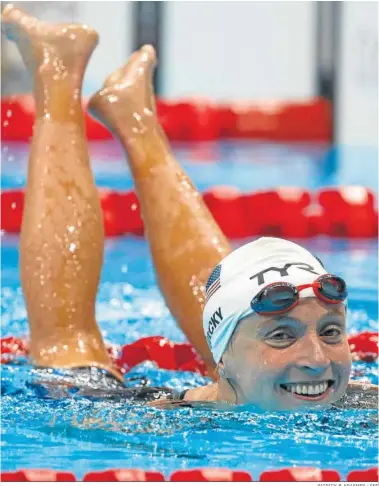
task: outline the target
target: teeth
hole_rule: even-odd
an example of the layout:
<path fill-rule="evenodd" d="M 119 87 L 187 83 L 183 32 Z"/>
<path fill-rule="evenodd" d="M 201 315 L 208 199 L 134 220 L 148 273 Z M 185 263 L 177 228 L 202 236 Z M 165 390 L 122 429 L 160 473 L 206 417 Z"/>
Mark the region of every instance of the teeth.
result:
<path fill-rule="evenodd" d="M 292 384 L 284 385 L 284 388 L 288 391 L 294 394 L 303 395 L 318 395 L 324 393 L 328 387 L 328 383 L 327 382 L 323 382 L 316 385 L 311 384 L 305 385 L 298 385 Z"/>

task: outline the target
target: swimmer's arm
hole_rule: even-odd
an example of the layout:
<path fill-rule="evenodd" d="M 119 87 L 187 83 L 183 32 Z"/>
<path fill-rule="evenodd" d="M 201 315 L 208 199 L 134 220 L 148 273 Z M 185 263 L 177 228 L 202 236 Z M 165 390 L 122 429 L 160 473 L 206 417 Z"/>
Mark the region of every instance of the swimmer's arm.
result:
<path fill-rule="evenodd" d="M 181 407 L 187 407 L 191 408 L 192 406 L 189 401 L 183 400 L 178 400 L 165 398 L 161 398 L 163 399 L 160 399 L 145 403 L 147 407 L 150 407 L 162 409 L 173 409 Z"/>

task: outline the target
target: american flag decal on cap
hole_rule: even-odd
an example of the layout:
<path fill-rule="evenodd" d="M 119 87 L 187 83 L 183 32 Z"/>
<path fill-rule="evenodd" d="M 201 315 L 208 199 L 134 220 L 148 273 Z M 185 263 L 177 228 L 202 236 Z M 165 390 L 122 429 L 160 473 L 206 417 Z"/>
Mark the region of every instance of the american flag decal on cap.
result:
<path fill-rule="evenodd" d="M 221 287 L 220 279 L 221 269 L 221 264 L 218 264 L 212 272 L 207 282 L 205 291 L 206 297 L 206 303 L 210 299 L 213 294 Z"/>

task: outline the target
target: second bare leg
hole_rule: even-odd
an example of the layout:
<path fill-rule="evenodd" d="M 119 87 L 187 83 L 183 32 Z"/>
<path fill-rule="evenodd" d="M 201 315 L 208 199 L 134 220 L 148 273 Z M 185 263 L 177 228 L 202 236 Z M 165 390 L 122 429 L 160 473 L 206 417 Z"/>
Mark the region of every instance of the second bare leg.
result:
<path fill-rule="evenodd" d="M 230 245 L 205 205 L 201 196 L 172 154 L 169 145 L 156 117 L 154 96 L 151 81 L 151 77 L 155 64 L 155 54 L 152 47 L 146 46 L 133 55 L 127 65 L 117 71 L 107 79 L 103 88 L 91 99 L 90 110 L 94 115 L 111 129 L 115 136 L 119 138 L 127 154 L 140 203 L 147 236 L 149 241 L 160 287 L 170 310 L 185 334 L 206 362 L 210 374 L 213 373 L 215 365 L 203 333 L 202 324 L 202 311 L 204 303 L 204 288 L 211 271 L 231 250 Z"/>

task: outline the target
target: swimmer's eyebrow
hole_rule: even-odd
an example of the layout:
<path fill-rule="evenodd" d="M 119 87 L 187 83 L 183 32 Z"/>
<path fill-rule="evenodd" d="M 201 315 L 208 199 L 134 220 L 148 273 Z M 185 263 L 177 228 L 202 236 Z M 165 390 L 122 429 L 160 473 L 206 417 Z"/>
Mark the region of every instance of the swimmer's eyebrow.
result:
<path fill-rule="evenodd" d="M 287 314 L 281 314 L 283 315 L 278 315 L 268 316 L 268 318 L 264 321 L 258 324 L 258 329 L 260 329 L 264 330 L 270 327 L 273 327 L 278 326 L 285 323 L 300 324 L 304 325 L 304 323 L 300 320 Z"/>
<path fill-rule="evenodd" d="M 325 313 L 320 319 L 320 321 L 328 317 L 336 317 L 336 316 L 344 318 L 346 317 L 345 311 L 344 313 L 343 308 L 340 308 L 338 309 L 331 310 Z"/>
<path fill-rule="evenodd" d="M 346 322 L 346 314 L 340 309 L 334 309 L 336 310 L 329 311 L 322 316 L 319 320 L 318 323 L 322 325 L 328 318 L 335 318 L 337 317 L 340 321 L 341 317 L 344 325 Z"/>
<path fill-rule="evenodd" d="M 281 314 L 277 315 L 269 316 L 266 320 L 258 324 L 258 329 L 264 330 L 270 327 L 274 326 L 278 326 L 285 323 L 290 324 L 306 325 L 302 320 L 293 316 L 286 314 Z M 327 319 L 331 317 L 336 317 L 341 318 L 345 320 L 346 316 L 342 308 L 334 309 L 327 312 L 318 320 L 318 323 L 323 323 Z"/>
<path fill-rule="evenodd" d="M 297 318 L 286 313 L 287 314 L 281 314 L 269 316 L 263 321 L 259 323 L 257 327 L 258 329 L 267 327 L 271 324 L 272 325 L 279 325 L 285 322 L 290 323 L 290 322 L 295 323 L 302 324 L 304 325 L 303 321 Z M 344 311 L 344 307 L 340 307 L 332 310 L 327 311 L 321 318 L 320 316 L 319 322 L 321 322 L 329 317 L 341 317 L 346 320 L 346 315 Z"/>

